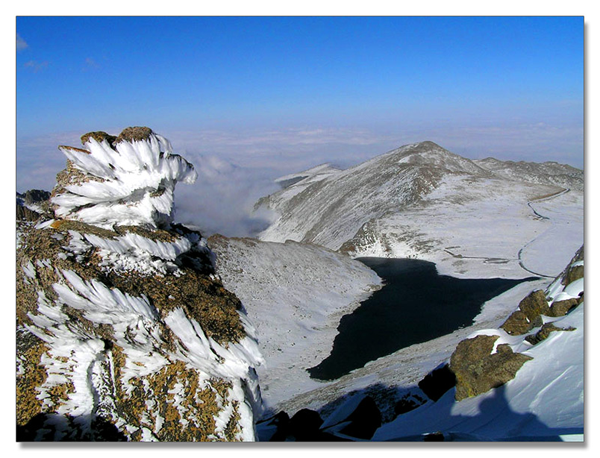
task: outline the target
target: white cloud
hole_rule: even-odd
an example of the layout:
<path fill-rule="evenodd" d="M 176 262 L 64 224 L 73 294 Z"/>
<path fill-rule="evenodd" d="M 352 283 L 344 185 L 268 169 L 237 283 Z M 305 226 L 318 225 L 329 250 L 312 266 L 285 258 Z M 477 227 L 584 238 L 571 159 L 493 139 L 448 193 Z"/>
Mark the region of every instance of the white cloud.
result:
<path fill-rule="evenodd" d="M 243 167 L 217 156 L 184 154 L 184 157 L 194 165 L 198 173 L 198 178 L 193 185 L 181 185 L 177 187 L 175 200 L 176 220 L 185 223 L 197 225 L 208 235 L 218 233 L 228 236 L 251 236 L 267 227 L 268 220 L 265 216 L 253 214 L 253 207 L 258 199 L 279 189 L 273 180 L 278 175 L 276 171 L 266 168 L 257 168 Z"/>
<path fill-rule="evenodd" d="M 20 51 L 25 49 L 29 47 L 25 40 L 17 33 L 16 36 L 16 47 L 17 51 Z"/>
<path fill-rule="evenodd" d="M 100 65 L 92 58 L 89 57 L 85 59 L 85 62 L 84 71 L 87 70 L 95 69 L 100 68 Z"/>
<path fill-rule="evenodd" d="M 30 60 L 24 64 L 24 67 L 29 69 L 36 73 L 43 70 L 48 67 L 48 63 L 47 61 L 39 62 L 34 60 Z"/>

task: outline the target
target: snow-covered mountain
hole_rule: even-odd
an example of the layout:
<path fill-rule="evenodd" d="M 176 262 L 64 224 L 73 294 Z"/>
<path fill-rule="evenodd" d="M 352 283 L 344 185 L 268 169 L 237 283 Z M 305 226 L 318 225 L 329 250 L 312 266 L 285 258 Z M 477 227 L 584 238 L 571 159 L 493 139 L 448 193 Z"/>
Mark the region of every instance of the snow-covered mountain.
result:
<path fill-rule="evenodd" d="M 554 162 L 548 162 L 540 163 L 521 161 L 501 161 L 491 157 L 484 159 L 474 161 L 476 164 L 500 177 L 516 181 L 522 181 L 541 184 L 546 184 L 550 183 L 564 188 L 583 191 L 584 187 L 584 177 L 582 171 L 571 166 Z"/>
<path fill-rule="evenodd" d="M 259 235 L 260 240 L 281 242 L 291 240 L 318 244 L 353 256 L 412 257 L 434 261 L 443 272 L 466 276 L 477 270 L 478 276 L 520 275 L 527 258 L 534 258 L 539 249 L 557 253 L 552 260 L 544 260 L 544 265 L 527 267 L 530 271 L 549 276 L 558 274 L 571 255 L 583 242 L 583 171 L 554 163 L 540 164 L 503 162 L 490 159 L 474 161 L 456 155 L 431 142 L 423 142 L 404 146 L 343 171 L 330 170 L 325 174 L 298 173 L 305 178 L 259 201 L 256 207 L 271 209 L 275 214 L 272 224 Z M 543 205 L 550 216 L 534 212 L 537 205 Z"/>
<path fill-rule="evenodd" d="M 262 409 L 255 367 L 262 361 L 251 326 L 242 311 L 239 299 L 226 289 L 214 273 L 213 256 L 200 233 L 172 223 L 173 190 L 177 182 L 191 182 L 197 177 L 192 165 L 171 151 L 170 142 L 146 128 L 126 128 L 117 138 L 99 131 L 82 136 L 83 148 L 61 147 L 68 159 L 66 169 L 60 173 L 49 203 L 53 207 L 36 222 L 17 221 L 17 440 L 88 440 L 181 441 L 255 440 L 254 417 Z"/>

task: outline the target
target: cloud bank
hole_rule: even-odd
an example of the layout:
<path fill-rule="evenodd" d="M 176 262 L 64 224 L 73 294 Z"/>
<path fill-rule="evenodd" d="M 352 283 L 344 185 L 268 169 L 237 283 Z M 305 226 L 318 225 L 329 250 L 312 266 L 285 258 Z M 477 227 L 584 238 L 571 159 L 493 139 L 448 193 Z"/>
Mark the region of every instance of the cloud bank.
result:
<path fill-rule="evenodd" d="M 253 206 L 258 199 L 279 189 L 274 180 L 280 176 L 301 171 L 326 162 L 342 168 L 347 168 L 408 143 L 430 140 L 455 153 L 474 159 L 492 156 L 502 160 L 555 161 L 583 168 L 583 131 L 581 127 L 551 124 L 538 122 L 503 125 L 456 126 L 431 123 L 423 126 L 405 126 L 378 130 L 342 128 L 305 128 L 238 130 L 172 130 L 156 128 L 157 132 L 171 140 L 176 153 L 181 154 L 196 167 L 199 177 L 195 185 L 181 185 L 176 188 L 176 220 L 198 226 L 207 234 L 218 233 L 228 236 L 252 236 L 264 228 L 273 215 L 258 215 L 253 213 Z M 17 139 L 17 191 L 22 192 L 33 188 L 50 190 L 54 186 L 56 173 L 65 167 L 65 159 L 56 147 L 61 144 L 78 146 L 81 132 L 69 132 L 51 135 Z M 120 132 L 120 128 L 104 128 L 108 132 Z"/>

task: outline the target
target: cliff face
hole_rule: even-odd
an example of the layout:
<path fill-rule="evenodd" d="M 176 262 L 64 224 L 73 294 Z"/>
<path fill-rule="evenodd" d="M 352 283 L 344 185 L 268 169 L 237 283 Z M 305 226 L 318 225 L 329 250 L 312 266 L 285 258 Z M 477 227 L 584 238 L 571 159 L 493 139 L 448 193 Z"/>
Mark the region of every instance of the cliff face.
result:
<path fill-rule="evenodd" d="M 197 178 L 192 165 L 172 152 L 168 141 L 146 128 L 128 128 L 117 138 L 99 131 L 82 136 L 83 148 L 60 147 L 68 157 L 67 168 L 59 174 L 50 201 L 54 218 L 19 223 L 17 249 L 17 434 L 19 440 L 110 440 L 163 441 L 254 440 L 254 415 L 262 407 L 255 368 L 261 361 L 252 330 L 241 311 L 240 299 L 225 289 L 213 272 L 212 254 L 200 233 L 172 223 L 173 190 L 177 181 L 192 182 Z"/>

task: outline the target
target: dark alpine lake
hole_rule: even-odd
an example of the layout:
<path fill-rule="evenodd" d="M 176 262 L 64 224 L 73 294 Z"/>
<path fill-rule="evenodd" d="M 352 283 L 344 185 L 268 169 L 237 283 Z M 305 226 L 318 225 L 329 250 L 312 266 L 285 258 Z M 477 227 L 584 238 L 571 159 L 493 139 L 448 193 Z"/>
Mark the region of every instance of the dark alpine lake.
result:
<path fill-rule="evenodd" d="M 461 279 L 438 274 L 435 263 L 411 259 L 367 258 L 356 259 L 374 270 L 384 281 L 384 287 L 362 303 L 354 312 L 343 317 L 340 323 L 331 354 L 318 365 L 308 370 L 312 378 L 323 380 L 333 380 L 363 366 L 368 362 L 414 344 L 428 341 L 472 324 L 485 302 L 523 282 L 538 279 L 534 277 L 519 279 Z"/>

